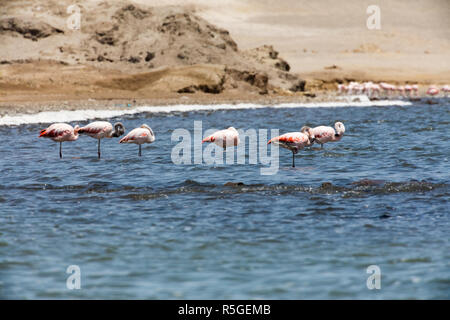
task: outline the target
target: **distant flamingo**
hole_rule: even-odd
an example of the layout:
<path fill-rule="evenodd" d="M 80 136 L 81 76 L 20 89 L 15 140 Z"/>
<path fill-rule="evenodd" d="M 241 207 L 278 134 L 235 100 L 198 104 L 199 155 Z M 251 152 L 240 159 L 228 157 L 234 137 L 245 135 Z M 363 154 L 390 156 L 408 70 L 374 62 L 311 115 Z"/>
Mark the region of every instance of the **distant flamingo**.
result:
<path fill-rule="evenodd" d="M 39 137 L 49 138 L 56 142 L 60 142 L 59 155 L 62 159 L 62 142 L 69 141 L 73 141 L 77 140 L 79 136 L 77 131 L 79 127 L 77 124 L 74 129 L 71 125 L 64 123 L 56 123 L 49 126 L 48 128 L 41 131 Z"/>
<path fill-rule="evenodd" d="M 313 128 L 306 127 L 306 126 L 301 129 L 301 132 L 306 132 L 307 130 L 311 130 L 313 135 L 315 139 L 315 143 L 321 144 L 321 148 L 323 148 L 323 144 L 329 142 L 336 142 L 340 140 L 343 136 L 345 132 L 345 125 L 341 122 L 335 122 L 335 129 L 329 126 L 320 126 Z"/>
<path fill-rule="evenodd" d="M 141 156 L 141 145 L 145 143 L 153 143 L 155 140 L 155 136 L 152 130 L 148 125 L 144 124 L 140 127 L 136 128 L 131 131 L 124 137 L 118 142 L 121 143 L 131 143 L 138 144 L 139 146 L 139 156 Z"/>
<path fill-rule="evenodd" d="M 397 87 L 396 91 L 401 95 L 399 96 L 403 98 L 406 97 L 405 94 L 405 87 L 403 86 L 399 86 L 400 87 Z"/>
<path fill-rule="evenodd" d="M 100 146 L 100 141 L 104 138 L 108 138 L 119 137 L 124 134 L 125 130 L 123 124 L 119 122 L 114 124 L 114 130 L 111 123 L 104 121 L 96 121 L 78 129 L 77 132 L 80 134 L 86 134 L 89 136 L 98 140 L 98 158 L 100 159 L 101 155 Z"/>
<path fill-rule="evenodd" d="M 352 95 L 355 90 L 355 92 L 357 91 L 361 91 L 363 87 L 357 82 L 352 82 L 354 81 L 350 82 L 347 88 L 348 88 L 348 94 L 351 95 Z"/>
<path fill-rule="evenodd" d="M 371 97 L 375 96 L 375 93 L 378 98 L 380 97 L 380 93 L 381 89 L 380 85 L 376 84 L 373 84 L 372 87 L 372 93 Z"/>
<path fill-rule="evenodd" d="M 305 132 L 292 132 L 281 135 L 276 137 L 269 140 L 268 144 L 274 143 L 284 148 L 291 150 L 292 154 L 292 167 L 295 167 L 295 154 L 300 150 L 307 146 L 313 145 L 314 141 L 314 136 L 312 132 L 311 128 L 306 128 Z"/>
<path fill-rule="evenodd" d="M 441 89 L 444 94 L 445 92 L 445 96 L 447 97 L 449 92 L 450 92 L 450 86 L 448 85 L 444 85 Z"/>
<path fill-rule="evenodd" d="M 340 94 L 340 95 L 348 91 L 348 87 L 346 85 L 342 84 L 338 84 L 338 94 Z"/>
<path fill-rule="evenodd" d="M 418 94 L 419 88 L 417 84 L 415 84 L 410 87 L 412 87 L 412 91 L 413 91 L 415 97 L 418 97 Z"/>
<path fill-rule="evenodd" d="M 440 91 L 439 90 L 436 86 L 433 85 L 429 87 L 426 93 L 428 95 L 434 96 L 438 95 Z"/>
<path fill-rule="evenodd" d="M 412 96 L 411 92 L 412 94 L 412 86 L 410 85 L 406 85 L 405 84 L 404 89 L 406 93 L 406 97 L 407 96 L 411 97 Z"/>
<path fill-rule="evenodd" d="M 202 143 L 207 142 L 215 143 L 217 145 L 225 149 L 228 147 L 237 146 L 240 142 L 239 138 L 239 134 L 237 130 L 233 127 L 228 127 L 230 128 L 218 131 L 207 137 L 202 140 Z"/>
<path fill-rule="evenodd" d="M 393 94 L 396 90 L 396 86 L 394 85 L 383 82 L 382 81 L 379 85 L 384 91 L 387 96 L 392 96 Z"/>

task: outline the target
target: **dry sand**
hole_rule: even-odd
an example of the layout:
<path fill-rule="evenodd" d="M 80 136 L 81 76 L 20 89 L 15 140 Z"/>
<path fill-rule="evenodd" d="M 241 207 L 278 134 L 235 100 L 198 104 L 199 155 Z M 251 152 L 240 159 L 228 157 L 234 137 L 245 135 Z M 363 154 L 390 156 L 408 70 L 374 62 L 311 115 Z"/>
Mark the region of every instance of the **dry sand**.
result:
<path fill-rule="evenodd" d="M 446 0 L 419 0 L 375 1 L 381 7 L 381 30 L 368 30 L 366 26 L 366 7 L 374 1 L 350 0 L 342 2 L 326 0 L 309 1 L 299 0 L 280 0 L 275 2 L 266 0 L 200 0 L 194 1 L 158 0 L 81 1 L 81 30 L 69 30 L 66 23 L 69 15 L 65 10 L 73 1 L 37 0 L 32 2 L 0 0 L 0 114 L 62 108 L 99 107 L 128 102 L 135 104 L 205 103 L 251 101 L 267 102 L 328 99 L 329 90 L 334 90 L 337 82 L 354 80 L 390 81 L 396 83 L 442 84 L 450 82 L 450 2 Z"/>

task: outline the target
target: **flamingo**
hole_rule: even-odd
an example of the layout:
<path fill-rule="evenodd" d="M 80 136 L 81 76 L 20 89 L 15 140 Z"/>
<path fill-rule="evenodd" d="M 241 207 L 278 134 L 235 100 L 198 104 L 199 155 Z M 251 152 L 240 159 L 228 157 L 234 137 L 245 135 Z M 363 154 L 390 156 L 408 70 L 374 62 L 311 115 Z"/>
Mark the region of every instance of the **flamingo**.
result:
<path fill-rule="evenodd" d="M 360 90 L 360 84 L 357 82 L 352 82 L 354 81 L 350 82 L 347 88 L 348 88 L 348 94 L 352 96 L 354 89 L 355 91 Z"/>
<path fill-rule="evenodd" d="M 312 128 L 306 126 L 301 129 L 301 132 L 306 132 L 307 130 L 311 130 L 313 135 L 315 139 L 315 143 L 319 143 L 323 149 L 323 144 L 329 142 L 337 142 L 341 139 L 345 132 L 345 125 L 341 122 L 335 122 L 335 129 L 329 126 L 320 126 Z"/>
<path fill-rule="evenodd" d="M 441 89 L 444 94 L 445 92 L 445 96 L 447 97 L 449 92 L 450 92 L 450 86 L 448 85 L 444 85 Z"/>
<path fill-rule="evenodd" d="M 375 94 L 376 92 L 376 95 L 379 99 L 380 95 L 380 91 L 381 89 L 380 85 L 376 84 L 373 84 L 372 87 L 372 98 Z"/>
<path fill-rule="evenodd" d="M 348 91 L 348 87 L 346 85 L 342 84 L 338 84 L 338 93 L 339 95 L 343 94 L 343 93 Z"/>
<path fill-rule="evenodd" d="M 273 138 L 269 140 L 268 144 L 274 143 L 284 148 L 288 149 L 292 151 L 292 167 L 295 167 L 295 154 L 300 150 L 307 146 L 311 146 L 314 142 L 314 136 L 311 128 L 305 128 L 305 132 L 292 132 L 281 135 Z"/>
<path fill-rule="evenodd" d="M 80 134 L 86 134 L 89 136 L 98 140 L 98 158 L 100 159 L 101 155 L 100 146 L 100 141 L 104 138 L 108 138 L 119 137 L 125 133 L 125 129 L 122 123 L 118 122 L 114 124 L 114 129 L 112 124 L 108 122 L 104 121 L 96 121 L 78 129 L 77 132 Z"/>
<path fill-rule="evenodd" d="M 79 127 L 78 124 L 75 128 L 68 124 L 64 123 L 56 123 L 51 125 L 45 129 L 40 131 L 39 137 L 49 138 L 56 142 L 60 142 L 59 155 L 62 159 L 62 142 L 69 141 L 73 141 L 77 140 L 79 136 L 77 131 Z"/>
<path fill-rule="evenodd" d="M 412 94 L 412 90 L 413 90 L 411 85 L 405 85 L 404 90 L 405 88 L 406 96 L 412 97 L 410 96 L 412 96 L 411 92 Z"/>
<path fill-rule="evenodd" d="M 202 143 L 207 142 L 215 143 L 217 145 L 221 147 L 223 147 L 224 151 L 227 147 L 237 146 L 240 142 L 239 135 L 238 131 L 233 127 L 229 127 L 229 128 L 222 130 L 218 131 L 207 137 L 202 140 Z"/>
<path fill-rule="evenodd" d="M 413 91 L 415 97 L 419 96 L 418 95 L 418 92 L 419 88 L 417 84 L 415 84 L 410 87 L 412 87 L 412 91 Z"/>
<path fill-rule="evenodd" d="M 429 87 L 426 93 L 428 95 L 435 96 L 439 94 L 439 89 L 435 86 L 433 85 Z"/>
<path fill-rule="evenodd" d="M 407 97 L 405 95 L 405 88 L 404 86 L 400 86 L 398 87 L 397 87 L 396 91 L 398 91 L 400 95 L 401 98 Z"/>
<path fill-rule="evenodd" d="M 134 143 L 139 145 L 139 156 L 141 156 L 141 145 L 145 143 L 153 143 L 155 140 L 155 136 L 152 130 L 148 125 L 144 124 L 140 126 L 142 127 L 136 128 L 131 131 L 124 137 L 118 142 L 121 143 Z"/>

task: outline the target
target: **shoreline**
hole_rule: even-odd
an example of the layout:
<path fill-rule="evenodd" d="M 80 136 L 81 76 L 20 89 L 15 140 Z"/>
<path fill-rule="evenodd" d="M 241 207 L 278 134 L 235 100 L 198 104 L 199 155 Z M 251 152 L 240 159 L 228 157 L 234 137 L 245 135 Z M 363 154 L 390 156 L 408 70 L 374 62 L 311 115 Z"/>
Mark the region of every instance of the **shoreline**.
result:
<path fill-rule="evenodd" d="M 99 104 L 86 104 L 81 108 L 59 108 L 40 110 L 33 113 L 24 113 L 8 114 L 0 117 L 0 126 L 14 126 L 27 124 L 50 123 L 81 121 L 86 121 L 94 119 L 108 119 L 147 113 L 155 113 L 192 112 L 205 111 L 212 112 L 222 110 L 258 109 L 267 108 L 273 109 L 280 108 L 319 108 L 323 107 L 327 108 L 348 107 L 366 107 L 381 106 L 385 107 L 398 106 L 410 106 L 414 100 L 371 100 L 362 94 L 361 96 L 347 96 L 335 97 L 335 99 L 324 99 L 314 101 L 284 100 L 270 101 L 266 100 L 262 101 L 235 101 L 231 103 L 215 101 L 215 103 L 194 103 L 190 101 L 184 101 L 176 103 L 156 104 L 151 104 L 145 103 L 126 106 L 123 104 L 117 104 L 113 106 L 114 101 L 107 101 L 111 105 Z"/>
<path fill-rule="evenodd" d="M 428 103 L 432 104 L 433 99 L 446 97 L 432 97 L 422 94 L 417 97 L 392 97 L 384 96 L 370 99 L 365 95 L 339 95 L 337 91 L 326 91 L 319 93 L 308 93 L 288 95 L 267 95 L 256 97 L 254 96 L 246 98 L 221 95 L 214 96 L 208 95 L 195 95 L 191 96 L 185 95 L 178 97 L 154 98 L 118 99 L 114 98 L 102 99 L 96 99 L 92 98 L 84 99 L 58 99 L 35 101 L 37 100 L 10 101 L 0 101 L 0 119 L 6 116 L 29 115 L 36 114 L 42 112 L 95 110 L 125 110 L 139 107 L 160 106 L 197 105 L 221 105 L 225 104 L 234 105 L 241 104 L 272 105 L 292 103 L 305 104 L 327 103 L 350 102 L 385 101 L 395 101 L 412 102 L 426 99 Z"/>

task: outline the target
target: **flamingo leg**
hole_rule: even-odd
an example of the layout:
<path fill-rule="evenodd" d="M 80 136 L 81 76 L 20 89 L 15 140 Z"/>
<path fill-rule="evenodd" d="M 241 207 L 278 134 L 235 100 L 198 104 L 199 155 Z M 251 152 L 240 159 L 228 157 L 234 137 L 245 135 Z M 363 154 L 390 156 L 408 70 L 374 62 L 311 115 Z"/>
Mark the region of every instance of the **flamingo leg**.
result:
<path fill-rule="evenodd" d="M 99 160 L 101 156 L 100 145 L 100 139 L 98 139 L 98 158 Z"/>
<path fill-rule="evenodd" d="M 321 144 L 321 149 L 323 149 L 323 144 Z"/>
<path fill-rule="evenodd" d="M 292 167 L 295 167 L 295 154 L 293 150 L 292 153 Z"/>
<path fill-rule="evenodd" d="M 143 155 L 141 153 L 141 144 L 139 144 L 139 156 Z"/>
<path fill-rule="evenodd" d="M 61 160 L 62 158 L 62 142 L 60 142 L 59 154 L 60 158 Z"/>

